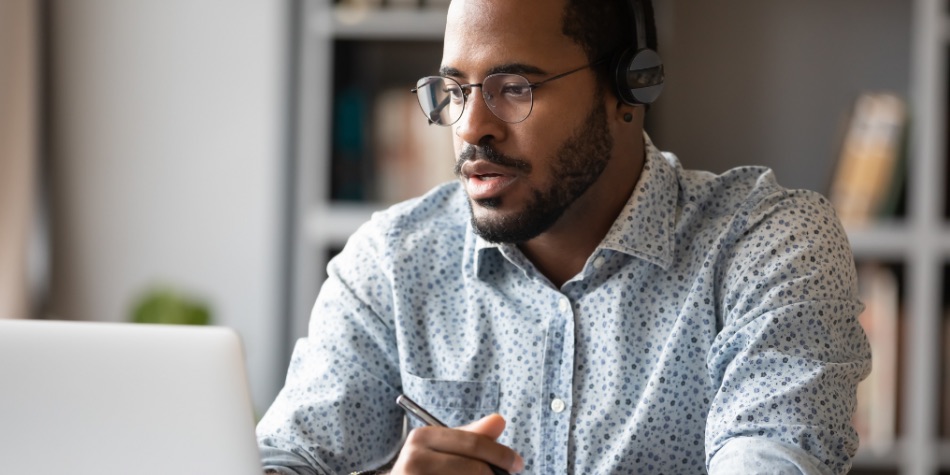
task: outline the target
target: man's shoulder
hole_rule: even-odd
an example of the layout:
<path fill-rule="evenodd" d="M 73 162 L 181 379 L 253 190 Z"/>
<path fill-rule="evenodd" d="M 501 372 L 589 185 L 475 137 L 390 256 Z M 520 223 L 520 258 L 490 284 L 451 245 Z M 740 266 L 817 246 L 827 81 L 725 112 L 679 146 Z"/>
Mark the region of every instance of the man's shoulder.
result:
<path fill-rule="evenodd" d="M 428 235 L 441 235 L 445 237 L 462 238 L 466 231 L 470 216 L 466 196 L 459 183 L 449 182 L 436 187 L 422 196 L 395 204 L 386 209 L 372 214 L 371 225 L 376 231 L 383 234 L 389 240 L 404 239 L 421 233 Z"/>
<path fill-rule="evenodd" d="M 406 267 L 406 263 L 437 260 L 452 261 L 456 259 L 463 248 L 468 230 L 469 212 L 465 194 L 458 184 L 446 183 L 435 188 L 422 196 L 395 204 L 386 209 L 374 213 L 347 241 L 346 245 L 336 260 L 330 263 L 338 272 L 355 273 L 366 273 L 366 269 L 387 269 Z M 365 275 L 351 275 L 353 279 L 365 278 Z"/>
<path fill-rule="evenodd" d="M 681 169 L 679 183 L 683 202 L 713 213 L 730 215 L 747 212 L 768 203 L 784 203 L 792 207 L 813 206 L 830 209 L 825 198 L 820 193 L 810 190 L 788 188 L 780 184 L 772 169 L 762 166 L 742 166 L 727 170 L 719 174 L 697 170 Z"/>
<path fill-rule="evenodd" d="M 468 218 L 468 210 L 465 199 L 465 194 L 458 182 L 449 182 L 437 186 L 421 196 L 395 204 L 386 209 L 374 214 L 373 219 L 392 228 L 409 229 L 414 229 L 422 226 L 427 227 L 435 222 L 447 224 L 452 223 L 466 223 Z"/>
<path fill-rule="evenodd" d="M 813 190 L 789 188 L 781 185 L 770 168 L 758 166 L 744 166 L 731 169 L 719 174 L 703 171 L 678 169 L 679 200 L 680 206 L 677 215 L 677 227 L 680 231 L 697 236 L 706 236 L 710 233 L 720 233 L 720 243 L 751 239 L 756 232 L 779 234 L 799 234 L 813 222 L 820 222 L 827 230 L 835 230 L 822 237 L 837 242 L 842 240 L 843 232 L 834 210 L 829 201 L 821 194 Z"/>

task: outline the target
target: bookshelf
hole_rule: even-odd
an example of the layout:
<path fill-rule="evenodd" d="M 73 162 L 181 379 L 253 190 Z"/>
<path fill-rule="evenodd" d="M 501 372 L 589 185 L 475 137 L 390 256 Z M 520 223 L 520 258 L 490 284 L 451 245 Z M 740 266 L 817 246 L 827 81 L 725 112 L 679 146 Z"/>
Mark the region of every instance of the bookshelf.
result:
<path fill-rule="evenodd" d="M 340 8 L 329 0 L 299 0 L 297 7 L 298 26 L 296 52 L 296 104 L 293 154 L 297 157 L 294 163 L 295 190 L 291 213 L 293 217 L 292 283 L 288 339 L 288 355 L 293 341 L 306 333 L 310 310 L 323 280 L 329 251 L 341 248 L 351 234 L 377 210 L 386 206 L 380 203 L 336 198 L 328 177 L 332 175 L 334 148 L 334 99 L 347 81 L 354 82 L 354 77 L 340 79 L 335 67 L 346 61 L 340 51 L 358 49 L 362 43 L 376 50 L 376 56 L 387 56 L 393 49 L 402 50 L 397 58 L 406 60 L 399 72 L 411 75 L 411 80 L 404 81 L 406 94 L 417 78 L 438 67 L 445 24 L 445 6 L 421 8 Z M 427 57 L 405 53 L 420 48 L 426 49 Z M 360 73 L 370 75 L 376 71 L 369 71 Z"/>
<path fill-rule="evenodd" d="M 899 363 L 903 383 L 899 390 L 899 426 L 896 442 L 882 451 L 860 450 L 852 474 L 950 475 L 950 434 L 940 434 L 941 406 L 950 396 L 941 390 L 943 327 L 950 262 L 950 199 L 946 194 L 948 89 L 947 68 L 950 61 L 950 3 L 945 0 L 914 0 L 896 3 L 906 10 L 899 26 L 911 36 L 895 55 L 909 66 L 888 64 L 887 54 L 872 68 L 896 69 L 907 75 L 904 90 L 898 90 L 908 101 L 913 124 L 906 174 L 906 214 L 895 219 L 876 222 L 848 233 L 858 261 L 880 261 L 899 268 L 904 324 Z M 296 339 L 306 334 L 310 311 L 324 277 L 326 263 L 333 250 L 341 248 L 350 234 L 384 204 L 367 200 L 337 199 L 328 177 L 333 175 L 335 104 L 344 83 L 358 81 L 352 75 L 391 74 L 362 69 L 343 78 L 347 56 L 365 54 L 404 61 L 403 71 L 414 79 L 437 69 L 446 8 L 431 1 L 424 7 L 342 7 L 329 0 L 298 0 L 294 79 L 296 94 L 293 137 L 294 170 L 291 282 L 286 354 Z M 799 173 L 803 181 L 790 183 L 828 192 L 820 187 L 831 172 L 828 160 L 835 153 L 824 143 L 805 142 L 806 156 L 827 147 L 827 154 L 816 154 Z M 675 139 L 666 139 L 673 114 L 663 97 L 654 108 L 647 125 L 660 147 L 684 155 Z M 672 19 L 701 6 L 687 0 L 655 0 L 661 36 L 683 33 Z M 866 0 L 804 0 L 783 8 L 828 9 L 830 18 L 888 0 L 870 2 Z M 715 7 L 724 10 L 776 3 L 752 0 L 729 0 Z M 749 99 L 729 102 L 729 111 L 737 117 L 756 106 Z M 840 114 L 841 107 L 818 100 L 815 117 Z M 765 15 L 760 31 L 784 28 L 781 15 Z M 785 43 L 762 46 L 770 57 L 788 53 Z M 777 85 L 764 81 L 765 97 L 785 93 Z M 837 51 L 828 51 L 817 63 L 840 62 Z M 687 78 L 699 75 L 687 68 L 674 72 L 670 64 L 670 75 Z M 741 56 L 724 50 L 722 61 L 742 61 Z M 833 27 L 860 29 L 859 22 L 841 22 Z M 787 159 L 773 165 L 781 181 Z M 709 168 L 720 169 L 735 164 L 713 160 Z M 789 123 L 779 121 L 774 127 L 788 127 Z M 675 88 L 664 93 L 676 98 Z M 891 14 L 879 21 L 894 21 Z"/>

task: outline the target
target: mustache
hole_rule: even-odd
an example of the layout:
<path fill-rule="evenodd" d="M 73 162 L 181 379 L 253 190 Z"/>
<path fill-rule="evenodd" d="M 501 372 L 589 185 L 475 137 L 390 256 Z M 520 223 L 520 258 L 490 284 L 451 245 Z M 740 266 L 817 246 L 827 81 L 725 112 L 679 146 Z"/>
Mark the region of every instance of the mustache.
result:
<path fill-rule="evenodd" d="M 516 169 L 524 173 L 530 173 L 532 169 L 531 164 L 523 160 L 506 155 L 497 150 L 489 144 L 485 143 L 477 146 L 470 144 L 466 144 L 460 153 L 456 162 L 455 171 L 456 176 L 461 176 L 461 167 L 467 161 L 483 160 L 493 164 Z"/>

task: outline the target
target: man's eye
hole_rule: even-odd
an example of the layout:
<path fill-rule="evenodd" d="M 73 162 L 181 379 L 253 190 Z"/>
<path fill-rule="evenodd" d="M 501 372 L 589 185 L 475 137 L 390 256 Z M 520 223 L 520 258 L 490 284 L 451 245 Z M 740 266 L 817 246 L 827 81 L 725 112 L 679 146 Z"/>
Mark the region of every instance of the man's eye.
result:
<path fill-rule="evenodd" d="M 501 89 L 501 94 L 508 98 L 513 99 L 521 99 L 527 97 L 530 93 L 530 86 L 522 84 L 509 83 L 504 85 Z"/>
<path fill-rule="evenodd" d="M 448 87 L 443 90 L 443 92 L 450 96 L 453 102 L 460 102 L 463 100 L 464 96 L 462 89 L 458 87 Z"/>

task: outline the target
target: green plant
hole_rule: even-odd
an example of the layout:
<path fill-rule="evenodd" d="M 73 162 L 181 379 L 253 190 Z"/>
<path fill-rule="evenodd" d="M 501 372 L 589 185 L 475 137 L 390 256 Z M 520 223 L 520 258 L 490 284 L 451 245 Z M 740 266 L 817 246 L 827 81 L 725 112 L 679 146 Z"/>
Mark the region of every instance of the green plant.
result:
<path fill-rule="evenodd" d="M 211 312 L 205 303 L 192 297 L 186 296 L 174 290 L 165 288 L 148 291 L 133 306 L 131 320 L 136 323 L 183 324 L 194 325 L 207 325 L 212 322 Z"/>

